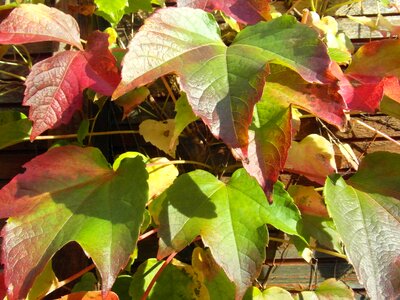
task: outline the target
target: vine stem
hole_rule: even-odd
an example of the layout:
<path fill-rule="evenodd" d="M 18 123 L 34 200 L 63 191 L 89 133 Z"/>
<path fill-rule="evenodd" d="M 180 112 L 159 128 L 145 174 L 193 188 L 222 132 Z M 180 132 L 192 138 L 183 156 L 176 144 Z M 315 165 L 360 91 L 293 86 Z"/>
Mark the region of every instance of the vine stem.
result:
<path fill-rule="evenodd" d="M 345 259 L 347 260 L 347 256 L 337 252 L 321 248 L 312 246 L 310 244 L 309 248 L 321 253 L 323 253 L 340 258 Z M 291 244 L 292 243 L 288 240 L 282 239 L 281 238 L 269 237 L 269 240 L 278 242 Z"/>
<path fill-rule="evenodd" d="M 359 120 L 353 120 L 353 122 L 362 126 L 370 130 L 383 137 L 399 146 L 400 146 L 400 142 L 396 140 L 395 140 L 386 134 L 380 131 L 365 123 Z"/>
<path fill-rule="evenodd" d="M 138 241 L 140 241 L 158 232 L 158 228 L 157 228 L 150 230 L 147 232 L 139 236 Z"/>
<path fill-rule="evenodd" d="M 141 300 L 146 300 L 149 294 L 157 279 L 158 279 L 162 272 L 171 261 L 176 256 L 177 252 L 172 252 L 169 257 L 165 260 L 163 264 L 152 279 L 150 283 L 145 292 L 141 298 Z"/>
<path fill-rule="evenodd" d="M 166 77 L 162 76 L 161 79 L 164 85 L 168 92 L 174 103 L 176 103 L 177 100 L 169 84 L 165 78 Z"/>
<path fill-rule="evenodd" d="M 188 160 L 172 160 L 172 161 L 157 163 L 149 163 L 145 165 L 148 167 L 169 165 L 182 164 L 192 164 L 202 166 L 210 170 L 214 170 L 213 169 L 210 165 L 205 164 L 201 162 L 194 161 Z"/>
<path fill-rule="evenodd" d="M 95 136 L 112 135 L 131 134 L 138 134 L 139 132 L 140 131 L 130 130 L 119 130 L 121 131 L 116 131 L 96 132 L 92 132 L 87 135 L 90 136 Z M 79 135 L 75 134 L 66 134 L 64 135 L 48 135 L 38 136 L 34 139 L 37 140 L 46 140 L 65 139 L 72 139 L 77 137 Z M 31 140 L 29 139 L 31 138 L 27 137 L 23 139 L 24 141 Z"/>
<path fill-rule="evenodd" d="M 0 70 L 0 73 L 14 78 L 18 79 L 22 81 L 25 81 L 26 79 L 26 77 L 17 75 L 3 70 Z"/>

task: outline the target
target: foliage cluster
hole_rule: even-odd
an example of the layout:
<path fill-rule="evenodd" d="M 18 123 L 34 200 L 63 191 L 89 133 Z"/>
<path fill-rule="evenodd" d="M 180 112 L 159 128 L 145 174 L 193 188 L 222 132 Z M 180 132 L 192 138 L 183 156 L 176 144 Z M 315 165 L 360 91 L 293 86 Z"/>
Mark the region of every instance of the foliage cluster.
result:
<path fill-rule="evenodd" d="M 32 141 L 51 138 L 41 134 L 68 122 L 91 101 L 102 108 L 108 100 L 122 106 L 125 118 L 145 112 L 144 104 L 149 101 L 158 111 L 128 134 L 141 134 L 144 139 L 166 153 L 169 157 L 152 157 L 133 151 L 122 153 L 111 162 L 96 148 L 91 146 L 90 138 L 97 134 L 113 134 L 92 131 L 97 118 L 84 118 L 72 144 L 55 146 L 24 165 L 25 172 L 16 176 L 0 190 L 0 216 L 8 219 L 1 233 L 4 292 L 8 299 L 39 298 L 62 285 L 55 277 L 51 267 L 51 259 L 58 250 L 72 241 L 78 242 L 96 268 L 102 292 L 95 290 L 97 280 L 93 273 L 87 273 L 69 296 L 78 299 L 98 298 L 117 299 L 329 299 L 353 299 L 353 292 L 341 282 L 330 278 L 313 291 L 289 292 L 277 287 L 262 289 L 255 284 L 266 257 L 270 228 L 283 231 L 287 238 L 283 242 L 294 243 L 301 254 L 309 253 L 318 242 L 318 250 L 349 259 L 372 299 L 396 299 L 400 294 L 400 154 L 379 151 L 364 157 L 360 164 L 346 145 L 338 144 L 353 166 L 353 175 L 345 180 L 337 172 L 332 143 L 320 135 L 311 135 L 298 142 L 292 141 L 298 130 L 298 115 L 306 112 L 335 127 L 345 131 L 353 111 L 374 112 L 381 109 L 383 98 L 398 110 L 400 99 L 400 41 L 392 36 L 366 44 L 354 53 L 350 41 L 337 30 L 334 19 L 306 11 L 299 22 L 293 15 L 274 13 L 267 1 L 251 0 L 208 1 L 177 1 L 177 8 L 158 1 L 97 1 L 95 7 L 82 7 L 80 12 L 98 14 L 112 25 L 104 32 L 94 31 L 85 42 L 81 40 L 79 27 L 72 17 L 54 8 L 32 3 L 11 4 L 0 7 L 0 42 L 3 56 L 11 46 L 44 41 L 64 42 L 68 49 L 32 65 L 29 57 L 20 52 L 31 71 L 25 80 L 24 106 L 29 106 L 29 118 L 18 112 L 0 111 L 0 148 L 5 148 L 28 139 Z M 200 147 L 210 147 L 198 128 L 201 124 L 228 147 L 243 168 L 230 165 L 233 171 L 196 157 L 190 161 L 178 153 L 180 139 L 192 135 Z M 115 28 L 124 15 L 140 12 L 149 14 L 144 24 L 134 35 L 126 51 L 116 37 Z M 136 243 L 157 232 L 159 241 L 157 258 L 151 258 L 132 271 L 132 265 L 137 255 Z M 302 175 L 323 187 L 323 196 L 313 187 L 294 185 L 287 187 L 278 180 L 282 170 Z M 163 106 L 155 103 L 150 87 L 157 78 L 162 78 L 169 94 Z M 180 262 L 174 256 L 191 244 L 191 264 Z M 166 75 L 175 74 L 181 90 L 173 91 Z M 177 164 L 191 164 L 197 168 L 190 172 L 178 171 Z M 167 112 L 167 105 L 173 105 L 175 113 Z"/>

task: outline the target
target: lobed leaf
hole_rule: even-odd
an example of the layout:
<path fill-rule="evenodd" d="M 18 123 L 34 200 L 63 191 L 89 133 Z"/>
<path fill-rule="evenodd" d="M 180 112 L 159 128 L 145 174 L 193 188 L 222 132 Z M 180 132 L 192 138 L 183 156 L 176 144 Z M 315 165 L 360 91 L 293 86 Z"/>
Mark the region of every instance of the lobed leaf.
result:
<path fill-rule="evenodd" d="M 116 98 L 138 86 L 144 85 L 163 75 L 173 72 L 179 74 L 181 87 L 186 93 L 195 114 L 202 118 L 216 137 L 220 137 L 225 143 L 234 148 L 242 148 L 245 156 L 248 142 L 248 128 L 250 124 L 255 103 L 260 99 L 265 80 L 268 62 L 282 64 L 298 72 L 308 81 L 324 82 L 329 80 L 326 76 L 330 61 L 325 46 L 318 40 L 317 33 L 311 29 L 298 23 L 293 17 L 285 16 L 267 23 L 260 23 L 254 26 L 250 26 L 240 32 L 230 47 L 225 46 L 219 35 L 219 28 L 212 16 L 202 11 L 186 8 L 168 8 L 159 10 L 149 18 L 141 30 L 130 43 L 128 52 L 123 61 L 122 81 L 112 97 Z M 191 18 L 187 19 L 188 14 Z"/>
<path fill-rule="evenodd" d="M 55 8 L 51 8 L 42 4 L 21 4 L 13 9 L 8 15 L 0 19 L 0 44 L 21 44 L 45 41 L 56 41 L 66 43 L 76 47 L 81 50 L 83 49 L 80 39 L 80 33 L 78 24 L 73 17 Z"/>
<path fill-rule="evenodd" d="M 103 0 L 95 0 L 94 3 L 95 3 L 97 7 L 96 14 L 102 17 L 114 26 L 115 26 L 119 23 L 123 16 L 125 12 L 125 8 L 127 7 L 127 1 L 125 0 L 115 0 L 111 1 Z"/>
<path fill-rule="evenodd" d="M 89 87 L 100 93 L 107 95 L 111 95 L 120 80 L 120 76 L 116 67 L 116 62 L 108 48 L 107 34 L 99 32 L 94 32 L 88 40 L 87 49 L 84 51 L 64 51 L 57 54 L 34 65 L 25 83 L 26 87 L 23 105 L 30 106 L 29 119 L 33 121 L 33 126 L 31 134 L 31 140 L 33 140 L 44 131 L 69 122 L 75 111 L 81 109 L 82 105 L 82 94 L 84 89 Z"/>
<path fill-rule="evenodd" d="M 399 83 L 400 73 L 400 69 L 396 60 L 400 54 L 400 41 L 396 40 L 382 40 L 368 43 L 361 47 L 352 58 L 352 62 L 347 69 L 343 77 L 339 75 L 339 80 L 340 92 L 350 109 L 364 111 L 373 113 L 378 109 L 384 93 L 398 102 L 400 102 L 400 87 Z"/>
<path fill-rule="evenodd" d="M 119 299 L 118 295 L 113 292 L 108 292 L 107 294 L 103 295 L 101 291 L 85 291 L 81 292 L 78 292 L 66 295 L 59 298 L 57 299 L 64 300 L 119 300 Z"/>
<path fill-rule="evenodd" d="M 15 111 L 0 111 L 0 149 L 5 148 L 23 141 L 25 138 L 29 137 L 32 128 L 32 124 L 30 120 L 28 120 L 26 116 L 22 113 Z"/>
<path fill-rule="evenodd" d="M 222 183 L 211 174 L 202 170 L 198 170 L 182 175 L 175 180 L 174 184 L 150 205 L 150 211 L 156 223 L 160 225 L 158 233 L 160 237 L 158 257 L 161 258 L 175 251 L 180 251 L 193 241 L 200 234 L 204 243 L 209 248 L 216 262 L 225 272 L 229 278 L 236 286 L 236 297 L 241 298 L 258 274 L 265 258 L 265 251 L 268 235 L 264 220 L 268 209 L 268 205 L 263 192 L 254 179 L 247 175 L 243 168 L 234 173 L 227 184 Z M 191 196 L 182 198 L 182 194 Z"/>
<path fill-rule="evenodd" d="M 334 278 L 330 278 L 321 283 L 314 291 L 305 291 L 295 295 L 294 299 L 297 300 L 328 300 L 335 299 L 350 300 L 354 300 L 355 298 L 353 290 L 347 286 L 341 281 L 339 281 Z"/>
<path fill-rule="evenodd" d="M 95 148 L 81 148 L 74 146 L 53 148 L 24 165 L 26 169 L 25 173 L 18 175 L 0 191 L 0 218 L 10 217 L 2 231 L 2 261 L 4 265 L 5 281 L 8 288 L 8 300 L 24 298 L 38 275 L 55 252 L 70 241 L 76 241 L 93 260 L 102 278 L 102 289 L 104 293 L 110 290 L 120 270 L 124 268 L 136 245 L 148 195 L 147 172 L 141 158 L 124 158 L 115 172 L 111 169 L 101 152 Z"/>
<path fill-rule="evenodd" d="M 221 1 L 213 0 L 178 0 L 177 3 L 178 7 L 184 7 L 199 8 L 211 12 L 214 10 L 221 10 L 227 15 L 242 23 L 247 24 L 255 24 L 261 21 L 271 19 L 270 12 L 269 1 L 263 0 L 225 0 Z"/>
<path fill-rule="evenodd" d="M 396 299 L 400 294 L 400 240 L 398 236 L 400 229 L 400 201 L 392 197 L 374 193 L 368 193 L 357 189 L 347 184 L 343 179 L 336 175 L 327 179 L 324 190 L 325 199 L 329 212 L 344 243 L 349 260 L 353 265 L 360 282 L 364 284 L 369 296 L 374 299 Z M 384 176 L 379 181 L 384 182 Z"/>

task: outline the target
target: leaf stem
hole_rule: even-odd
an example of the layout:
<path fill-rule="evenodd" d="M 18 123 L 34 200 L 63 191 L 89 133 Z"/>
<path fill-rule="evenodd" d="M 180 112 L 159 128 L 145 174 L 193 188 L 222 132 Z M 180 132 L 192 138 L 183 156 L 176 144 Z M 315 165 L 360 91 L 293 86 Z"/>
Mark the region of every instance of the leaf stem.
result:
<path fill-rule="evenodd" d="M 347 260 L 347 256 L 337 252 L 321 248 L 312 246 L 310 244 L 309 248 L 321 253 L 323 253 L 340 258 L 345 259 Z M 269 240 L 278 242 L 292 244 L 289 240 L 273 237 L 269 237 Z"/>
<path fill-rule="evenodd" d="M 141 300 L 146 300 L 149 295 L 149 294 L 157 279 L 158 279 L 162 272 L 172 260 L 175 256 L 177 253 L 178 252 L 174 252 L 169 255 L 169 256 L 164 262 L 160 269 L 159 269 L 155 275 L 152 279 L 150 283 L 145 292 L 141 298 Z"/>
<path fill-rule="evenodd" d="M 168 92 L 174 103 L 176 103 L 177 100 L 169 84 L 165 78 L 166 77 L 162 76 L 161 79 L 164 85 Z"/>
<path fill-rule="evenodd" d="M 22 81 L 25 81 L 26 79 L 26 77 L 18 75 L 2 70 L 0 70 L 0 74 L 1 73 L 8 76 L 18 79 Z"/>
<path fill-rule="evenodd" d="M 172 160 L 172 161 L 157 163 L 148 163 L 147 165 L 148 167 L 157 166 L 181 164 L 190 164 L 199 165 L 204 167 L 210 170 L 213 170 L 213 168 L 209 165 L 200 162 L 188 160 Z"/>
<path fill-rule="evenodd" d="M 150 230 L 139 236 L 138 241 L 140 241 L 158 232 L 158 228 L 153 228 L 155 229 Z"/>
<path fill-rule="evenodd" d="M 62 287 L 76 279 L 80 277 L 86 273 L 94 268 L 96 266 L 93 264 L 91 264 L 77 273 L 76 273 L 64 280 L 57 283 L 57 285 L 48 291 L 45 296 L 49 295 L 49 294 L 58 289 Z"/>
<path fill-rule="evenodd" d="M 365 123 L 359 120 L 355 119 L 356 120 L 352 120 L 352 122 L 356 123 L 370 130 L 383 137 L 399 146 L 400 146 L 400 142 L 395 140 L 386 134 L 380 131 Z"/>
<path fill-rule="evenodd" d="M 118 131 L 94 132 L 90 133 L 89 132 L 88 136 L 96 136 L 113 135 L 132 134 L 138 134 L 139 132 L 140 131 L 130 130 L 120 130 Z M 39 136 L 34 140 L 47 140 L 66 139 L 72 139 L 77 137 L 79 135 L 75 134 L 67 134 L 63 135 L 47 135 Z M 25 141 L 30 139 L 31 138 L 27 137 L 23 139 Z"/>

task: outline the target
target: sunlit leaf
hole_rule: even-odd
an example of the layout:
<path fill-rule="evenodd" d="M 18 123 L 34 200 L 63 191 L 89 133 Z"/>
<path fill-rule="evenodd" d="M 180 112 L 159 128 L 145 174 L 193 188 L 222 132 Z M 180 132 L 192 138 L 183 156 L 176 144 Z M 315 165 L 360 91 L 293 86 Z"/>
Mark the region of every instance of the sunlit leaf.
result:
<path fill-rule="evenodd" d="M 400 227 L 400 201 L 394 198 L 375 193 L 367 193 L 348 185 L 341 177 L 336 175 L 327 179 L 324 190 L 325 199 L 329 212 L 344 243 L 348 257 L 354 268 L 359 280 L 364 286 L 372 299 L 394 299 L 400 295 L 400 241 L 399 237 Z M 379 183 L 385 182 L 385 177 L 379 177 Z"/>
<path fill-rule="evenodd" d="M 322 136 L 315 134 L 310 134 L 301 141 L 299 142 L 292 142 L 291 148 L 289 150 L 288 156 L 285 167 L 289 171 L 303 175 L 309 179 L 323 185 L 325 181 L 326 176 L 336 172 L 336 163 L 334 157 L 335 153 L 332 144 Z"/>
<path fill-rule="evenodd" d="M 44 269 L 41 273 L 36 279 L 26 298 L 28 300 L 34 300 L 43 298 L 46 294 L 48 292 L 51 290 L 56 288 L 59 281 L 53 271 L 51 261 L 49 261 Z"/>
<path fill-rule="evenodd" d="M 94 148 L 81 148 L 73 146 L 53 148 L 24 165 L 26 169 L 25 173 L 18 175 L 0 191 L 0 218 L 10 217 L 2 231 L 3 247 L 2 261 L 5 267 L 6 286 L 10 287 L 8 296 L 11 300 L 24 298 L 38 275 L 55 252 L 70 241 L 76 241 L 93 260 L 102 278 L 102 288 L 105 293 L 110 289 L 119 272 L 126 264 L 135 247 L 148 197 L 147 173 L 142 158 L 124 158 L 115 173 L 98 149 Z"/>
<path fill-rule="evenodd" d="M 219 28 L 212 16 L 202 11 L 188 8 L 168 8 L 159 10 L 149 18 L 131 42 L 123 63 L 122 81 L 112 97 L 116 98 L 138 86 L 142 86 L 166 74 L 174 72 L 179 75 L 181 87 L 186 93 L 193 110 L 210 128 L 213 134 L 232 147 L 246 148 L 248 141 L 248 129 L 252 117 L 253 107 L 260 98 L 264 85 L 268 62 L 282 64 L 298 72 L 308 81 L 323 82 L 328 80 L 326 72 L 330 63 L 326 48 L 319 40 L 315 31 L 297 22 L 293 17 L 285 16 L 266 23 L 262 22 L 254 26 L 247 27 L 239 33 L 233 43 L 228 48 L 222 41 L 219 34 Z M 188 20 L 187 15 L 191 16 Z"/>
<path fill-rule="evenodd" d="M 45 130 L 56 127 L 61 124 L 65 124 L 69 122 L 75 111 L 80 109 L 82 105 L 82 94 L 84 89 L 89 87 L 102 94 L 109 95 L 113 92 L 120 79 L 115 60 L 108 48 L 107 34 L 99 32 L 94 32 L 90 37 L 85 51 L 64 51 L 57 54 L 34 65 L 25 83 L 26 87 L 23 105 L 30 106 L 29 119 L 33 121 L 33 126 L 31 134 L 31 140 L 33 140 Z"/>
<path fill-rule="evenodd" d="M 79 49 L 83 49 L 80 39 L 80 34 L 78 25 L 73 17 L 55 8 L 51 8 L 42 4 L 22 4 L 13 9 L 5 19 L 1 19 L 0 26 L 0 44 L 20 44 L 44 41 L 57 41 L 73 45 Z"/>
<path fill-rule="evenodd" d="M 78 292 L 70 294 L 67 295 L 57 299 L 62 300 L 119 300 L 119 299 L 118 295 L 113 292 L 109 292 L 105 295 L 103 295 L 101 291 L 85 291 L 81 292 Z"/>
<path fill-rule="evenodd" d="M 313 186 L 304 186 L 295 184 L 297 185 L 292 185 L 288 188 L 288 192 L 301 212 L 302 213 L 323 217 L 328 217 L 328 213 L 322 196 L 316 191 Z"/>
<path fill-rule="evenodd" d="M 255 287 L 251 287 L 247 292 L 243 299 L 244 300 L 271 300 L 275 299 L 286 300 L 293 300 L 293 299 L 290 293 L 284 289 L 279 287 L 271 287 L 263 291 L 261 291 L 257 288 Z"/>
<path fill-rule="evenodd" d="M 153 1 L 149 0 L 128 0 L 128 5 L 125 9 L 125 14 L 139 12 L 137 11 L 141 10 L 149 12 L 152 11 L 152 5 L 151 5 Z"/>
<path fill-rule="evenodd" d="M 217 265 L 209 250 L 197 247 L 193 250 L 192 257 L 192 265 L 195 272 L 200 273 L 202 277 L 201 277 L 204 284 L 208 290 L 210 300 L 231 299 L 235 299 L 235 286 L 229 279 L 224 272 L 221 267 Z"/>
<path fill-rule="evenodd" d="M 187 299 L 208 299 L 208 291 L 201 282 L 191 266 L 182 263 L 174 259 L 162 272 L 151 290 L 147 299 L 151 300 L 166 299 L 176 300 Z M 159 261 L 156 259 L 152 258 L 141 264 L 133 276 L 129 291 L 132 297 L 131 300 L 140 300 L 151 281 L 161 267 L 164 261 Z"/>
<path fill-rule="evenodd" d="M 186 126 L 195 121 L 198 119 L 194 113 L 187 99 L 186 94 L 182 94 L 180 98 L 176 101 L 175 108 L 176 113 L 175 120 L 175 125 L 174 129 L 173 136 L 170 143 L 170 147 L 171 149 L 176 142 L 179 136 L 183 131 L 186 127 Z"/>
<path fill-rule="evenodd" d="M 179 142 L 178 140 L 171 144 L 175 127 L 175 123 L 174 119 L 170 119 L 163 121 L 158 121 L 149 119 L 142 122 L 139 126 L 139 133 L 142 135 L 146 142 L 149 142 L 172 157 L 175 157 L 176 148 Z"/>
<path fill-rule="evenodd" d="M 97 6 L 96 14 L 102 17 L 114 26 L 116 26 L 122 18 L 125 12 L 125 8 L 127 5 L 127 0 L 115 0 L 111 1 L 105 0 L 94 0 L 94 2 Z"/>
<path fill-rule="evenodd" d="M 186 7 L 199 8 L 210 12 L 214 10 L 220 10 L 224 12 L 228 16 L 232 17 L 238 21 L 245 24 L 255 24 L 260 21 L 267 20 L 271 18 L 270 14 L 269 1 L 267 0 L 226 0 L 222 1 L 212 0 L 177 0 L 178 7 Z"/>
<path fill-rule="evenodd" d="M 349 108 L 355 110 L 359 110 L 369 112 L 374 112 L 378 109 L 384 93 L 398 102 L 400 102 L 400 87 L 399 82 L 400 72 L 400 68 L 397 62 L 397 58 L 400 54 L 400 41 L 392 39 L 376 41 L 368 43 L 361 47 L 352 58 L 352 62 L 345 72 L 345 76 L 341 76 L 339 84 L 341 89 L 340 93 L 347 103 Z"/>
<path fill-rule="evenodd" d="M 24 114 L 16 111 L 0 111 L 0 150 L 7 147 L 18 143 L 29 137 L 32 128 L 32 124 L 30 120 L 28 120 Z"/>
<path fill-rule="evenodd" d="M 306 291 L 295 295 L 294 300 L 332 300 L 336 299 L 347 300 L 353 300 L 355 299 L 353 290 L 347 286 L 342 281 L 338 281 L 334 278 L 330 278 L 321 283 L 314 291 Z"/>
<path fill-rule="evenodd" d="M 261 270 L 261 266 L 265 259 L 265 248 L 268 237 L 268 233 L 264 224 L 267 217 L 268 203 L 262 190 L 254 179 L 249 176 L 243 168 L 234 173 L 227 185 L 220 181 L 211 174 L 202 170 L 198 170 L 182 175 L 175 180 L 174 184 L 151 204 L 150 211 L 156 223 L 160 225 L 158 233 L 160 237 L 158 257 L 164 257 L 174 251 L 179 251 L 184 248 L 194 240 L 196 236 L 201 235 L 203 242 L 210 250 L 217 264 L 222 267 L 229 279 L 236 284 L 236 296 L 241 297 Z M 182 198 L 182 194 L 191 196 Z"/>
<path fill-rule="evenodd" d="M 271 197 L 273 186 L 277 180 L 279 175 L 285 164 L 287 157 L 288 150 L 291 144 L 291 107 L 283 104 L 275 99 L 266 99 L 263 97 L 261 101 L 256 104 L 253 114 L 253 121 L 250 127 L 249 132 L 248 161 L 244 161 L 243 165 L 249 174 L 256 178 L 269 199 Z M 234 149 L 232 153 L 241 152 L 241 149 Z"/>

